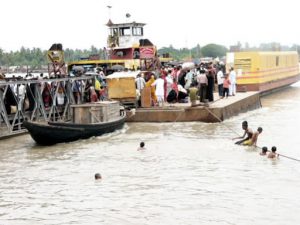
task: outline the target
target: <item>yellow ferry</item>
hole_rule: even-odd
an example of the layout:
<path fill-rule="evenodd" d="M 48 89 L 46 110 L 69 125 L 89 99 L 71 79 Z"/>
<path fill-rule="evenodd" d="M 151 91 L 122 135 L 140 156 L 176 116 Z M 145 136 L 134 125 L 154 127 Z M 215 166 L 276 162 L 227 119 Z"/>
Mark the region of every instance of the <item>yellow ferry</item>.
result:
<path fill-rule="evenodd" d="M 298 55 L 296 51 L 283 51 L 261 52 L 233 52 L 227 53 L 226 61 L 227 67 L 233 66 L 237 74 L 237 91 L 252 91 L 267 92 L 274 89 L 289 85 L 296 82 L 300 80 L 299 67 L 299 59 Z"/>

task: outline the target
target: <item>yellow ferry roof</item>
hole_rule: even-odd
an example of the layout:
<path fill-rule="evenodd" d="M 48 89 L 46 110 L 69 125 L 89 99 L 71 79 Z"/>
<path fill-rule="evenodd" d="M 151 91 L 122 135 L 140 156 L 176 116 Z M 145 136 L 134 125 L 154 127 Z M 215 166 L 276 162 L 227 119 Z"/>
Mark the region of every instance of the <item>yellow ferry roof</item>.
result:
<path fill-rule="evenodd" d="M 241 55 L 286 55 L 297 54 L 297 52 L 295 51 L 245 51 L 241 52 L 228 52 L 230 53 L 234 53 L 236 56 Z"/>

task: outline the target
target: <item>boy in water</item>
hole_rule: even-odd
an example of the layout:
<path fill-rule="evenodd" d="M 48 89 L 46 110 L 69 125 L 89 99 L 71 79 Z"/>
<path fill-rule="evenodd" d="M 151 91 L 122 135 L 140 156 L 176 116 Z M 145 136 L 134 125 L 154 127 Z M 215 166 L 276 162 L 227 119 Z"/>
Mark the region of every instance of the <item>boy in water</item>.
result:
<path fill-rule="evenodd" d="M 253 134 L 253 132 L 249 127 L 248 129 L 248 125 L 247 121 L 243 121 L 242 124 L 242 128 L 244 131 L 244 132 L 243 136 L 239 137 L 233 138 L 233 140 L 236 139 L 241 139 L 239 138 L 243 139 L 234 143 L 240 145 L 243 143 L 243 142 L 248 140 L 252 138 Z M 247 136 L 244 140 L 243 138 L 247 135 Z"/>
<path fill-rule="evenodd" d="M 257 131 L 253 133 L 252 138 L 243 142 L 242 144 L 245 145 L 254 146 L 256 147 L 257 140 L 259 135 L 261 134 L 263 129 L 260 127 L 258 127 Z"/>
<path fill-rule="evenodd" d="M 96 173 L 95 176 L 95 180 L 99 180 L 103 178 L 102 177 L 100 173 Z"/>
<path fill-rule="evenodd" d="M 140 151 L 141 150 L 145 150 L 147 148 L 143 147 L 146 145 L 144 144 L 146 143 L 142 142 L 140 143 L 140 147 L 136 150 Z"/>
<path fill-rule="evenodd" d="M 261 150 L 260 155 L 264 156 L 267 155 L 268 150 L 267 147 L 264 146 L 262 149 L 262 152 Z"/>
<path fill-rule="evenodd" d="M 275 158 L 279 156 L 276 152 L 277 149 L 274 145 L 271 149 L 271 151 L 268 155 L 267 157 L 270 158 L 274 159 Z"/>

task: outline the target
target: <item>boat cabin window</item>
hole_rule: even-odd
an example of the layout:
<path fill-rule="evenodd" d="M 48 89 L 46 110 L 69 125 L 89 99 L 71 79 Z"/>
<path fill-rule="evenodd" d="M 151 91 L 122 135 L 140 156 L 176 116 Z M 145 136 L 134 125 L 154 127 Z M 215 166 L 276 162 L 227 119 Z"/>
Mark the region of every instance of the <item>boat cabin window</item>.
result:
<path fill-rule="evenodd" d="M 276 66 L 279 66 L 279 56 L 276 56 Z"/>
<path fill-rule="evenodd" d="M 119 57 L 122 57 L 127 54 L 123 51 L 119 50 L 120 51 L 117 51 L 115 55 Z"/>
<path fill-rule="evenodd" d="M 134 59 L 139 59 L 140 58 L 140 54 L 139 49 L 134 49 L 133 56 Z"/>
<path fill-rule="evenodd" d="M 131 35 L 131 31 L 130 27 L 122 27 L 124 28 L 120 28 L 120 36 L 127 36 Z"/>
<path fill-rule="evenodd" d="M 114 36 L 118 35 L 118 28 L 113 28 L 111 30 L 110 28 L 110 33 L 113 37 Z"/>
<path fill-rule="evenodd" d="M 143 36 L 143 28 L 141 27 L 133 27 L 133 31 L 132 31 L 134 36 Z"/>

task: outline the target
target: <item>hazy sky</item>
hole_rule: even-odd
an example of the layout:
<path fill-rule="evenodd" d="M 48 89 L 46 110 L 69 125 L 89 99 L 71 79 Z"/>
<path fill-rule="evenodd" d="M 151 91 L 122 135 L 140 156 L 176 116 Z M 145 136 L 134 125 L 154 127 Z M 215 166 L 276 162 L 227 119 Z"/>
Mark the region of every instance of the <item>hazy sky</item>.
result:
<path fill-rule="evenodd" d="M 0 46 L 4 51 L 17 50 L 22 46 L 29 48 L 38 47 L 46 50 L 54 43 L 62 43 L 65 48 L 88 48 L 92 45 L 98 48 L 105 47 L 108 30 L 105 25 L 110 16 L 114 23 L 129 22 L 133 21 L 146 23 L 144 35 L 160 48 L 172 44 L 175 48 L 194 47 L 198 42 L 201 46 L 211 43 L 221 44 L 228 47 L 240 41 L 243 45 L 246 41 L 252 46 L 257 46 L 261 43 L 275 41 L 285 45 L 300 44 L 299 11 L 300 2 L 296 0 L 275 1 L 259 0 L 240 1 L 236 0 L 189 0 L 181 1 L 155 0 L 151 1 L 137 0 L 5 0 L 1 2 L 0 19 L 1 23 Z M 131 17 L 129 20 L 125 17 L 126 13 L 130 13 Z M 109 11 L 108 5 L 113 6 Z"/>

